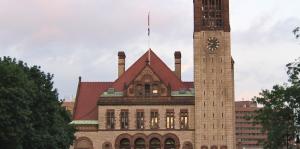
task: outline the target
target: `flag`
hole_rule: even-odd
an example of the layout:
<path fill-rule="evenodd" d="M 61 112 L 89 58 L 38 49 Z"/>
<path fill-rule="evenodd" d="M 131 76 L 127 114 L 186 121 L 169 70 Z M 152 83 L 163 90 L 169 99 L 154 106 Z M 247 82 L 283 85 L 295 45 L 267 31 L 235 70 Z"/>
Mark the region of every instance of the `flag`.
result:
<path fill-rule="evenodd" d="M 150 11 L 148 14 L 148 36 L 150 36 Z"/>

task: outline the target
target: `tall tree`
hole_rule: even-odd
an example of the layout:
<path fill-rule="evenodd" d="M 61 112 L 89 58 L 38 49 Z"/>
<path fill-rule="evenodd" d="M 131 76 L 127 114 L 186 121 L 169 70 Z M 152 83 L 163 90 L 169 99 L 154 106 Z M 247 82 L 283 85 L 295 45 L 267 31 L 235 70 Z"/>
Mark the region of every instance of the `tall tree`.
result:
<path fill-rule="evenodd" d="M 53 75 L 44 72 L 40 70 L 40 67 L 36 66 L 30 67 L 25 63 L 8 57 L 0 58 L 0 135 L 0 143 L 1 148 L 24 149 L 68 149 L 70 145 L 73 142 L 75 129 L 69 124 L 71 120 L 69 113 L 61 106 L 62 102 L 58 100 L 58 95 L 57 90 L 53 88 Z"/>
<path fill-rule="evenodd" d="M 263 125 L 263 131 L 267 133 L 268 139 L 265 143 L 265 147 L 268 148 L 277 149 L 285 147 L 291 147 L 290 143 L 295 139 L 296 133 L 299 129 L 297 124 L 300 124 L 300 81 L 299 77 L 300 69 L 300 58 L 294 62 L 287 64 L 288 73 L 289 79 L 286 84 L 280 85 L 276 85 L 270 90 L 263 90 L 258 97 L 254 97 L 253 100 L 262 106 L 252 118 L 259 124 Z"/>

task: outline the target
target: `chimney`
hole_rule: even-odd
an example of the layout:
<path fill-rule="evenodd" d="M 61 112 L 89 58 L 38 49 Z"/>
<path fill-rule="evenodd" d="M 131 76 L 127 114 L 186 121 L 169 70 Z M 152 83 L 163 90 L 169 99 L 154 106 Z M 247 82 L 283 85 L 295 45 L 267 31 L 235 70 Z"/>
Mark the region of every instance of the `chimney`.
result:
<path fill-rule="evenodd" d="M 175 59 L 175 72 L 174 72 L 177 77 L 181 80 L 181 52 L 179 51 L 175 51 L 174 55 Z"/>
<path fill-rule="evenodd" d="M 125 71 L 125 60 L 126 56 L 124 52 L 125 51 L 119 51 L 118 54 L 118 77 L 120 77 Z"/>

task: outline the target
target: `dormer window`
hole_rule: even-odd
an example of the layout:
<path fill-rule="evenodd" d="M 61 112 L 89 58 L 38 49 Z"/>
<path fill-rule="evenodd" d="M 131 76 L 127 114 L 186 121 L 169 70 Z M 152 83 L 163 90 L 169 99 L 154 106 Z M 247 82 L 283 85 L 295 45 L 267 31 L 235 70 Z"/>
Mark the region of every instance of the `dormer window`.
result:
<path fill-rule="evenodd" d="M 158 85 L 157 84 L 153 84 L 155 85 L 152 85 L 152 93 L 154 96 L 158 95 L 159 91 Z"/>
<path fill-rule="evenodd" d="M 150 84 L 145 84 L 144 86 L 145 96 L 150 96 L 151 95 L 150 88 L 151 90 Z"/>

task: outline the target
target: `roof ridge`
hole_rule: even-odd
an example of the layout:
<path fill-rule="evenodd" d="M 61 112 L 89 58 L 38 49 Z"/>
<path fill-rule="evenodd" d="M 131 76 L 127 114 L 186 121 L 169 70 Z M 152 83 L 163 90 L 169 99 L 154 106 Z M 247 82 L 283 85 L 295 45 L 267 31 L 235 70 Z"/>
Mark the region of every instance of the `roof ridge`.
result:
<path fill-rule="evenodd" d="M 118 77 L 113 83 L 117 82 L 123 75 L 125 75 L 126 72 L 134 68 L 133 66 L 137 64 L 138 64 L 139 61 L 143 58 L 144 58 L 144 57 L 147 53 L 146 51 L 141 57 L 140 55 L 140 59 L 139 57 L 127 70 L 125 70 L 125 72 L 121 74 L 122 75 Z"/>
<path fill-rule="evenodd" d="M 84 82 L 80 82 L 83 83 L 115 83 L 111 81 L 82 81 Z"/>
<path fill-rule="evenodd" d="M 157 59 L 167 68 L 168 68 L 168 69 L 171 73 L 170 74 L 174 75 L 177 80 L 178 81 L 183 85 L 182 79 L 181 81 L 175 74 L 166 64 L 166 63 L 163 62 L 150 48 L 150 52 L 152 52 Z M 150 65 L 151 67 L 151 62 Z M 150 56 L 150 58 L 151 58 L 151 57 Z"/>

